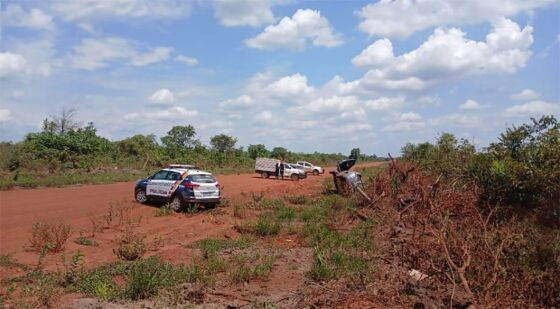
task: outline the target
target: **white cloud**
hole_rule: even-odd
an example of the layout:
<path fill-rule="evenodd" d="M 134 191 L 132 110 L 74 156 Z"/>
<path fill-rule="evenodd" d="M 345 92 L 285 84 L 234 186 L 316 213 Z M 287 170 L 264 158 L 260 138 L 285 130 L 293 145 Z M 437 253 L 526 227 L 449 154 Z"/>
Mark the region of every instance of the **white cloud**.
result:
<path fill-rule="evenodd" d="M 554 114 L 560 114 L 560 103 L 547 102 L 539 100 L 535 100 L 525 104 L 515 105 L 511 107 L 506 109 L 505 115 L 509 117 L 521 117 L 538 116 Z"/>
<path fill-rule="evenodd" d="M 405 101 L 404 97 L 381 97 L 376 99 L 370 100 L 365 101 L 365 106 L 370 109 L 376 111 L 388 111 L 400 108 L 404 102 Z"/>
<path fill-rule="evenodd" d="M 143 66 L 163 61 L 168 60 L 173 49 L 169 47 L 157 47 L 150 51 L 145 53 L 140 53 L 136 55 L 131 59 L 130 63 L 135 66 Z"/>
<path fill-rule="evenodd" d="M 392 123 L 382 128 L 382 131 L 389 132 L 403 132 L 422 129 L 426 128 L 426 123 L 421 121 L 416 122 L 400 121 L 401 122 Z"/>
<path fill-rule="evenodd" d="M 250 108 L 254 106 L 255 102 L 250 96 L 246 95 L 243 95 L 235 99 L 231 99 L 225 100 L 219 103 L 219 106 L 220 110 L 245 110 Z"/>
<path fill-rule="evenodd" d="M 0 123 L 5 122 L 11 119 L 11 111 L 7 109 L 0 109 Z"/>
<path fill-rule="evenodd" d="M 168 89 L 164 88 L 162 88 L 153 93 L 148 99 L 152 102 L 156 104 L 170 104 L 176 101 L 174 94 Z"/>
<path fill-rule="evenodd" d="M 362 66 L 375 67 L 382 66 L 389 61 L 393 61 L 394 56 L 392 44 L 390 40 L 386 39 L 382 39 L 375 42 L 362 51 L 360 55 L 357 56 L 352 59 L 352 63 L 357 66 Z"/>
<path fill-rule="evenodd" d="M 455 114 L 450 114 L 440 117 L 433 118 L 428 120 L 428 124 L 433 127 L 437 127 L 445 125 L 452 126 L 463 127 L 467 127 L 474 128 L 483 126 L 480 117 L 471 115 Z"/>
<path fill-rule="evenodd" d="M 126 114 L 124 117 L 125 120 L 142 120 L 146 121 L 167 120 L 183 120 L 187 121 L 186 117 L 192 117 L 198 115 L 198 111 L 193 109 L 187 109 L 183 107 L 178 106 L 163 110 L 151 112 L 139 113 L 134 113 Z"/>
<path fill-rule="evenodd" d="M 251 26 L 256 27 L 265 24 L 269 24 L 275 21 L 275 18 L 271 9 L 272 6 L 281 1 L 261 0 L 239 0 L 235 1 L 229 0 L 213 0 L 214 13 L 215 17 L 219 19 L 222 24 L 226 26 Z"/>
<path fill-rule="evenodd" d="M 0 78 L 10 77 L 16 75 L 20 74 L 25 73 L 26 67 L 27 62 L 25 58 L 18 54 L 8 52 L 0 53 Z"/>
<path fill-rule="evenodd" d="M 393 56 L 391 42 L 385 39 L 376 41 L 353 60 L 355 65 L 369 67 L 368 71 L 359 82 L 359 87 L 363 89 L 374 89 L 416 91 L 427 89 L 448 81 L 465 77 L 471 75 L 493 73 L 513 73 L 525 66 L 531 55 L 530 47 L 533 41 L 532 26 L 526 26 L 522 31 L 517 24 L 510 20 L 502 18 L 494 22 L 492 31 L 486 36 L 486 41 L 476 41 L 465 39 L 465 33 L 459 29 L 453 28 L 449 29 L 437 28 L 431 36 L 416 49 L 399 56 Z"/>
<path fill-rule="evenodd" d="M 271 97 L 283 99 L 289 99 L 304 98 L 308 96 L 313 93 L 314 89 L 307 84 L 307 77 L 298 73 L 290 76 L 286 76 L 279 79 L 268 85 L 264 90 L 267 95 Z"/>
<path fill-rule="evenodd" d="M 511 95 L 511 99 L 523 101 L 526 100 L 533 100 L 539 97 L 540 95 L 539 93 L 531 89 L 525 89 L 520 92 Z"/>
<path fill-rule="evenodd" d="M 71 57 L 72 65 L 76 69 L 94 70 L 106 67 L 112 62 L 119 61 L 136 66 L 142 66 L 167 60 L 172 52 L 172 48 L 166 47 L 157 47 L 145 52 L 140 51 L 140 46 L 130 41 L 116 37 L 112 37 L 101 39 L 83 39 L 79 45 L 74 47 L 74 53 Z"/>
<path fill-rule="evenodd" d="M 183 63 L 187 65 L 188 66 L 194 66 L 198 64 L 199 63 L 197 59 L 196 58 L 184 55 L 179 55 L 175 57 L 175 60 Z"/>
<path fill-rule="evenodd" d="M 476 101 L 471 99 L 467 99 L 463 104 L 461 104 L 459 108 L 465 110 L 474 110 L 481 109 L 481 105 Z"/>
<path fill-rule="evenodd" d="M 54 3 L 53 7 L 55 11 L 62 15 L 63 18 L 68 21 L 87 21 L 97 19 L 122 18 L 160 18 L 164 19 L 189 15 L 192 3 L 190 1 L 160 0 L 84 0 L 77 1 L 72 0 L 59 0 Z"/>
<path fill-rule="evenodd" d="M 36 8 L 26 11 L 18 5 L 12 4 L 8 4 L 6 8 L 0 11 L 0 18 L 3 27 L 4 26 L 22 27 L 41 30 L 53 30 L 55 27 L 51 16 L 45 13 L 41 10 Z"/>
<path fill-rule="evenodd" d="M 421 115 L 417 114 L 419 113 L 410 112 L 406 112 L 408 113 L 403 113 L 398 116 L 399 120 L 404 121 L 418 121 L 422 119 Z"/>
<path fill-rule="evenodd" d="M 308 9 L 299 9 L 291 18 L 286 16 L 277 24 L 266 27 L 264 31 L 255 37 L 245 41 L 246 45 L 253 48 L 268 50 L 273 50 L 282 48 L 286 48 L 296 50 L 300 50 L 304 48 L 308 42 L 316 46 L 333 47 L 342 44 L 341 35 L 335 32 L 326 18 L 322 16 L 319 11 Z"/>
<path fill-rule="evenodd" d="M 359 25 L 359 29 L 371 35 L 376 35 L 384 37 L 406 37 L 413 33 L 435 26 L 469 24 L 487 21 L 493 21 L 502 16 L 514 16 L 520 12 L 542 7 L 555 2 L 554 0 L 534 0 L 530 1 L 520 0 L 505 0 L 499 1 L 477 0 L 424 0 L 420 1 L 400 0 L 382 0 L 365 6 L 357 13 L 363 20 Z"/>

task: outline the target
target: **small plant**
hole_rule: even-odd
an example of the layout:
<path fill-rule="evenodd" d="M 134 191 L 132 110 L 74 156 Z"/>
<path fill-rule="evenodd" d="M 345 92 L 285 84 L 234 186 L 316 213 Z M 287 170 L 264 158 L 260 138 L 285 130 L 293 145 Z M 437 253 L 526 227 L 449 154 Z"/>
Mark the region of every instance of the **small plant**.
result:
<path fill-rule="evenodd" d="M 153 251 L 157 251 L 164 246 L 164 242 L 162 237 L 160 235 L 156 235 L 153 240 L 151 250 Z"/>
<path fill-rule="evenodd" d="M 95 237 L 98 232 L 102 232 L 103 230 L 103 217 L 101 217 L 90 215 L 89 218 L 92 227 L 91 228 L 91 237 Z"/>
<path fill-rule="evenodd" d="M 233 216 L 236 218 L 244 218 L 245 216 L 244 208 L 245 208 L 242 204 L 236 203 L 234 206 L 233 212 Z"/>
<path fill-rule="evenodd" d="M 296 212 L 294 208 L 286 207 L 282 207 L 278 209 L 277 212 L 276 218 L 281 221 L 289 221 L 287 222 L 293 221 L 296 217 Z"/>
<path fill-rule="evenodd" d="M 281 226 L 276 222 L 275 222 L 269 214 L 265 214 L 260 216 L 257 222 L 253 225 L 252 229 L 252 233 L 259 236 L 265 236 L 276 235 L 279 233 Z"/>
<path fill-rule="evenodd" d="M 272 271 L 273 266 L 274 258 L 273 256 L 262 256 L 258 254 L 250 259 L 248 256 L 242 255 L 235 257 L 235 262 L 236 266 L 230 274 L 231 279 L 233 283 L 237 283 L 248 282 L 254 279 L 260 279 L 262 280 L 267 279 Z"/>
<path fill-rule="evenodd" d="M 264 199 L 264 194 L 265 193 L 261 192 L 257 194 L 258 193 L 251 192 L 251 197 L 253 202 L 258 204 L 259 203 Z"/>
<path fill-rule="evenodd" d="M 119 259 L 130 261 L 136 260 L 142 257 L 146 253 L 146 248 L 143 236 L 133 233 L 132 229 L 128 228 L 123 234 L 122 236 L 118 238 L 117 243 L 118 243 L 117 248 L 112 251 L 116 254 Z"/>
<path fill-rule="evenodd" d="M 72 257 L 68 263 L 64 254 L 62 256 L 62 261 L 65 268 L 65 272 L 64 279 L 66 285 L 74 284 L 77 278 L 79 270 L 80 271 L 83 264 L 83 260 L 84 254 L 78 250 Z"/>
<path fill-rule="evenodd" d="M 34 223 L 32 227 L 32 236 L 30 240 L 31 247 L 38 251 L 40 251 L 47 247 L 49 252 L 53 253 L 62 251 L 66 242 L 71 234 L 71 229 L 70 225 L 61 222 L 57 223 L 51 223 L 43 222 L 39 221 Z"/>
<path fill-rule="evenodd" d="M 86 237 L 82 234 L 85 232 L 81 231 L 80 232 L 80 236 L 74 240 L 74 243 L 84 246 L 97 246 L 99 245 L 94 239 Z"/>
<path fill-rule="evenodd" d="M 76 244 L 84 246 L 92 246 L 96 247 L 100 245 L 94 239 L 88 238 L 84 236 L 77 237 L 74 241 Z"/>
<path fill-rule="evenodd" d="M 206 238 L 208 239 L 203 239 L 196 242 L 191 246 L 201 250 L 203 257 L 207 259 L 222 250 L 232 248 L 245 248 L 249 245 L 247 240 L 243 238 L 236 240 L 220 239 L 216 239 Z"/>
<path fill-rule="evenodd" d="M 302 195 L 288 195 L 286 196 L 285 197 L 286 201 L 294 205 L 303 205 L 307 203 L 308 201 L 306 196 Z"/>
<path fill-rule="evenodd" d="M 167 216 L 173 215 L 174 213 L 174 212 L 169 203 L 168 203 L 164 205 L 157 209 L 156 208 L 155 215 L 156 217 Z"/>

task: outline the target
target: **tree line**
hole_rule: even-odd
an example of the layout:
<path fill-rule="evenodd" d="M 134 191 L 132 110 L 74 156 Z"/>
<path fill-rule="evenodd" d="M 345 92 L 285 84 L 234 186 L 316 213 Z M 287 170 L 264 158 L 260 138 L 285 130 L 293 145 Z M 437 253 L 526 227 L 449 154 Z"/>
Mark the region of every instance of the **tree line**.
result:
<path fill-rule="evenodd" d="M 75 111 L 65 109 L 58 115 L 44 119 L 41 131 L 27 134 L 22 141 L 15 143 L 3 141 L 0 145 L 0 166 L 4 172 L 25 171 L 41 171 L 47 173 L 55 173 L 60 171 L 85 169 L 89 171 L 99 169 L 116 168 L 151 169 L 164 166 L 170 163 L 181 163 L 194 164 L 202 168 L 213 169 L 249 170 L 253 168 L 255 157 L 272 157 L 289 161 L 306 160 L 318 164 L 331 164 L 348 156 L 339 153 L 308 153 L 292 152 L 284 147 L 275 147 L 269 151 L 264 144 L 249 145 L 246 149 L 237 146 L 238 138 L 225 134 L 218 134 L 211 137 L 208 145 L 204 145 L 198 137 L 196 129 L 191 125 L 174 125 L 166 134 L 160 138 L 153 134 L 137 134 L 121 140 L 113 141 L 99 135 L 92 121 L 84 126 L 75 121 Z M 374 160 L 378 157 L 360 154 L 359 149 L 352 149 L 352 156 L 358 156 L 363 160 Z"/>

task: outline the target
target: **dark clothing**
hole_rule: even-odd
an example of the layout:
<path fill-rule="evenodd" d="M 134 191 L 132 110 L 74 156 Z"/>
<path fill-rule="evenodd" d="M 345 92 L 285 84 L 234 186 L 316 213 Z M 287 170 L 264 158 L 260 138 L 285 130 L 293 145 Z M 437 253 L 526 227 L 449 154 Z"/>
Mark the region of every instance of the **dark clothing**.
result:
<path fill-rule="evenodd" d="M 280 172 L 281 179 L 283 179 L 284 173 L 284 164 L 280 164 L 279 172 Z"/>

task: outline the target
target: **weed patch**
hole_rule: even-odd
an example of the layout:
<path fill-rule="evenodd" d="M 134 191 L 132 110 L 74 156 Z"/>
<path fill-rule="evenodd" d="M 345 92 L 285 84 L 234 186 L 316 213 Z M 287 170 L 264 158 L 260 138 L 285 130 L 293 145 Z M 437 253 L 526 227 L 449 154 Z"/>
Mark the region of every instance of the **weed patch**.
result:
<path fill-rule="evenodd" d="M 144 241 L 145 237 L 134 233 L 131 229 L 127 229 L 117 240 L 117 248 L 113 250 L 114 254 L 120 259 L 128 261 L 131 261 L 139 259 L 145 254 L 146 250 L 146 246 Z"/>
<path fill-rule="evenodd" d="M 66 243 L 71 234 L 71 229 L 70 225 L 61 222 L 57 223 L 53 223 L 43 222 L 39 221 L 34 223 L 32 227 L 32 236 L 30 240 L 30 244 L 32 248 L 38 251 L 42 250 L 43 248 L 47 248 L 47 251 L 52 253 L 59 252 L 63 250 Z"/>
<path fill-rule="evenodd" d="M 174 212 L 169 203 L 168 203 L 164 205 L 155 210 L 155 215 L 156 217 L 169 216 L 174 214 Z"/>

